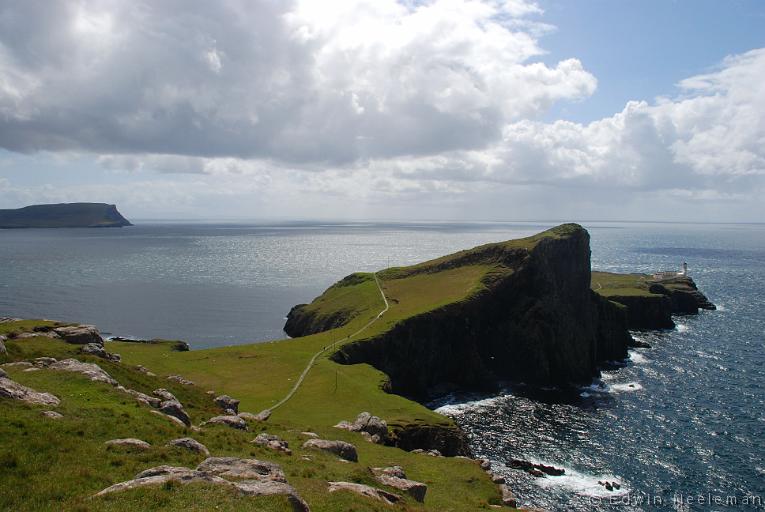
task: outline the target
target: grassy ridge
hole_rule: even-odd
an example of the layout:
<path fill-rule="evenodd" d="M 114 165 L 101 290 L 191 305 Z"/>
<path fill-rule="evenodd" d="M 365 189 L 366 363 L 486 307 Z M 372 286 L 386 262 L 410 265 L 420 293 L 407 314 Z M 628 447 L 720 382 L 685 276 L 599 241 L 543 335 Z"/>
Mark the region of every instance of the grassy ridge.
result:
<path fill-rule="evenodd" d="M 618 296 L 650 296 L 655 295 L 648 290 L 652 277 L 646 274 L 622 274 L 593 271 L 591 281 L 591 288 L 599 294 L 607 298 Z"/>

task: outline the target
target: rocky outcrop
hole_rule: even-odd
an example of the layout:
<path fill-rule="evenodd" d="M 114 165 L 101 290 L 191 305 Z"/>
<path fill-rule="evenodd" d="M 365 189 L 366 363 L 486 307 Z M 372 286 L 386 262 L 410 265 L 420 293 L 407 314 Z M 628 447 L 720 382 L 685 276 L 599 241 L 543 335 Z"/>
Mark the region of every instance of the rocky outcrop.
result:
<path fill-rule="evenodd" d="M 192 438 L 186 437 L 168 441 L 167 446 L 180 448 L 197 453 L 203 454 L 204 456 L 209 457 L 210 453 L 207 447 L 201 443 Z"/>
<path fill-rule="evenodd" d="M 0 376 L 0 397 L 8 398 L 25 402 L 30 404 L 52 406 L 59 406 L 60 400 L 52 394 L 44 392 L 39 392 L 31 388 L 22 385 L 8 377 L 4 370 Z"/>
<path fill-rule="evenodd" d="M 462 389 L 494 389 L 498 380 L 520 381 L 541 385 L 561 385 L 590 382 L 602 361 L 625 359 L 631 338 L 626 328 L 626 316 L 622 308 L 591 291 L 589 233 L 578 225 L 564 225 L 537 236 L 532 244 L 492 244 L 439 261 L 430 266 L 411 267 L 413 272 L 434 272 L 471 264 L 491 264 L 497 269 L 482 280 L 484 289 L 463 300 L 402 320 L 389 330 L 376 337 L 347 344 L 332 356 L 334 361 L 345 364 L 367 363 L 388 374 L 393 392 L 421 399 L 426 398 L 436 385 L 450 383 Z"/>
<path fill-rule="evenodd" d="M 202 426 L 209 425 L 222 425 L 241 430 L 247 430 L 247 425 L 245 421 L 238 416 L 232 415 L 222 415 L 211 418 L 203 423 L 202 422 Z"/>
<path fill-rule="evenodd" d="M 48 364 L 47 368 L 53 370 L 80 373 L 92 381 L 106 383 L 114 386 L 118 385 L 117 381 L 113 379 L 110 375 L 96 364 L 83 362 L 73 359 L 66 359 Z"/>
<path fill-rule="evenodd" d="M 383 468 L 373 468 L 372 471 L 377 481 L 384 485 L 392 487 L 408 494 L 414 498 L 417 502 L 423 502 L 427 491 L 427 485 L 422 483 L 407 479 L 406 475 L 400 466 L 394 466 Z"/>
<path fill-rule="evenodd" d="M 319 439 L 310 439 L 303 444 L 303 448 L 310 449 L 317 449 L 331 453 L 345 460 L 353 462 L 358 462 L 358 457 L 356 447 L 349 443 L 343 441 L 335 440 L 335 441 Z"/>
<path fill-rule="evenodd" d="M 359 432 L 368 434 L 368 441 L 378 444 L 384 444 L 388 442 L 389 438 L 387 423 L 382 419 L 367 412 L 361 412 L 353 423 L 344 420 L 333 427 L 355 432 Z"/>
<path fill-rule="evenodd" d="M 252 442 L 252 443 L 272 449 L 272 450 L 282 452 L 288 455 L 292 455 L 292 451 L 289 448 L 288 442 L 282 439 L 278 436 L 266 433 L 260 433 Z"/>
<path fill-rule="evenodd" d="M 149 443 L 139 439 L 133 438 L 125 438 L 121 439 L 116 439 L 107 441 L 103 444 L 110 447 L 121 447 L 132 448 L 140 450 L 147 450 L 151 448 L 151 446 Z"/>
<path fill-rule="evenodd" d="M 99 332 L 94 326 L 88 325 L 78 325 L 74 326 L 57 327 L 52 331 L 67 343 L 85 345 L 92 343 L 103 347 L 104 341 Z"/>
<path fill-rule="evenodd" d="M 214 401 L 221 409 L 228 414 L 232 414 L 234 415 L 238 414 L 238 409 L 240 401 L 231 397 L 227 395 L 222 395 L 215 398 Z"/>
<path fill-rule="evenodd" d="M 453 426 L 425 424 L 410 424 L 393 426 L 391 439 L 389 443 L 402 449 L 409 451 L 418 449 L 426 451 L 435 450 L 446 456 L 471 456 L 467 437 L 464 432 L 457 427 Z"/>
<path fill-rule="evenodd" d="M 142 471 L 132 480 L 115 484 L 97 493 L 96 497 L 144 487 L 157 486 L 172 482 L 180 484 L 205 483 L 222 486 L 246 496 L 285 495 L 293 512 L 311 512 L 308 504 L 302 499 L 294 488 L 287 483 L 281 468 L 277 465 L 252 459 L 227 458 L 208 458 L 195 469 L 183 467 L 159 466 Z"/>
<path fill-rule="evenodd" d="M 335 482 L 329 482 L 329 492 L 348 491 L 365 497 L 374 499 L 390 505 L 393 505 L 401 500 L 401 496 L 379 489 L 367 485 L 356 483 L 333 481 Z"/>
<path fill-rule="evenodd" d="M 96 343 L 88 343 L 80 348 L 79 353 L 87 355 L 92 355 L 112 362 L 119 363 L 121 360 L 120 355 L 107 352 L 103 346 Z"/>

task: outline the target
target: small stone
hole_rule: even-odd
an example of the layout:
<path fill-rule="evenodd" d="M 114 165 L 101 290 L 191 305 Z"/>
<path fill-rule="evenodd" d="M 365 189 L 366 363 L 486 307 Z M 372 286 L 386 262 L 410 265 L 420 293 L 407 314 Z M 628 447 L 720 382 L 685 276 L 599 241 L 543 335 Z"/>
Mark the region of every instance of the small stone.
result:
<path fill-rule="evenodd" d="M 265 433 L 261 433 L 251 442 L 260 445 L 276 451 L 279 451 L 291 456 L 292 452 L 289 448 L 288 442 L 275 435 Z"/>
<path fill-rule="evenodd" d="M 64 416 L 57 412 L 53 411 L 44 411 L 40 414 L 43 414 L 41 415 L 50 419 L 60 419 Z"/>
<path fill-rule="evenodd" d="M 301 432 L 300 434 L 306 437 L 312 438 L 315 439 L 319 438 L 319 435 L 313 432 Z"/>
<path fill-rule="evenodd" d="M 181 376 L 177 375 L 171 375 L 167 377 L 167 380 L 173 381 L 178 383 L 182 385 L 192 386 L 195 385 L 192 381 L 186 379 Z"/>
<path fill-rule="evenodd" d="M 222 395 L 215 398 L 214 402 L 225 411 L 232 411 L 228 414 L 236 415 L 238 412 L 238 408 L 240 401 L 231 397 L 227 395 Z"/>

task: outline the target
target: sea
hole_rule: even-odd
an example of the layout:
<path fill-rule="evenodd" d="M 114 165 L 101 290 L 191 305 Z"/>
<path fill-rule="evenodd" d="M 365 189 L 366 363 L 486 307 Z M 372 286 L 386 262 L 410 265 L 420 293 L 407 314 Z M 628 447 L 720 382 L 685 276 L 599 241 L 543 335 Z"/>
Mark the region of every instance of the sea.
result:
<path fill-rule="evenodd" d="M 632 333 L 652 347 L 631 350 L 627 360 L 605 363 L 600 376 L 587 386 L 569 389 L 534 389 L 520 383 L 508 384 L 495 395 L 452 394 L 427 405 L 454 419 L 467 432 L 474 453 L 491 461 L 493 471 L 505 477 L 521 505 L 552 511 L 734 510 L 764 510 L 765 486 L 765 224 L 703 224 L 582 222 L 591 235 L 593 269 L 639 273 L 678 269 L 685 260 L 691 276 L 718 309 L 675 318 L 675 330 Z M 335 281 L 351 273 L 413 263 L 480 244 L 530 235 L 556 224 L 552 222 L 493 223 L 427 222 L 389 223 L 328 223 L 306 222 L 258 223 L 142 222 L 122 229 L 70 229 L 0 230 L 0 316 L 59 319 L 97 325 L 105 335 L 139 338 L 185 339 L 194 349 L 281 339 L 285 315 L 294 304 L 309 302 Z M 508 467 L 515 458 L 564 468 L 564 475 L 538 478 Z"/>

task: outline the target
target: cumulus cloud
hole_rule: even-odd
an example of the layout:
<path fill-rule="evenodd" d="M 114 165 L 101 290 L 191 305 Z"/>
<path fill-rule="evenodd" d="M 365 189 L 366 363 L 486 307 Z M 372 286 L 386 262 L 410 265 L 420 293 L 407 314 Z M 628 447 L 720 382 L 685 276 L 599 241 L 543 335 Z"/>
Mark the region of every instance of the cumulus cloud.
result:
<path fill-rule="evenodd" d="M 505 123 L 541 115 L 554 101 L 586 97 L 594 91 L 597 82 L 577 60 L 565 60 L 551 67 L 531 60 L 542 53 L 534 33 L 515 22 L 541 11 L 535 4 L 521 0 L 436 0 L 420 3 L 385 0 L 330 1 L 298 0 L 275 2 L 267 0 L 214 2 L 85 0 L 76 2 L 6 2 L 0 10 L 0 145 L 13 151 L 61 150 L 261 159 L 300 163 L 349 163 L 360 159 L 432 154 L 447 150 L 479 148 L 499 139 Z"/>

